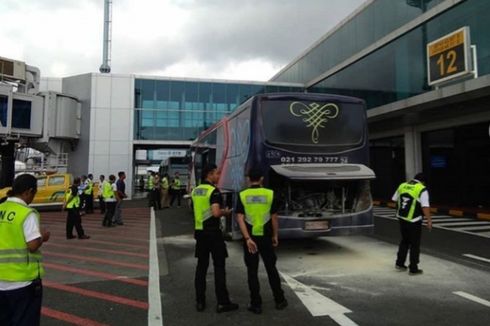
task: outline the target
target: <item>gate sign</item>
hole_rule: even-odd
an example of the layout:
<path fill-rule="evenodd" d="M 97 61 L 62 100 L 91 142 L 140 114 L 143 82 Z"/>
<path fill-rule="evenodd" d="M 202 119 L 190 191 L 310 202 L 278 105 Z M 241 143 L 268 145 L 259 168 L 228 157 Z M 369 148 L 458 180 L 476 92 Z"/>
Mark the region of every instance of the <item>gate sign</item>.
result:
<path fill-rule="evenodd" d="M 471 55 L 469 27 L 466 26 L 427 44 L 427 56 L 428 84 L 431 85 L 439 83 L 471 73 Z"/>

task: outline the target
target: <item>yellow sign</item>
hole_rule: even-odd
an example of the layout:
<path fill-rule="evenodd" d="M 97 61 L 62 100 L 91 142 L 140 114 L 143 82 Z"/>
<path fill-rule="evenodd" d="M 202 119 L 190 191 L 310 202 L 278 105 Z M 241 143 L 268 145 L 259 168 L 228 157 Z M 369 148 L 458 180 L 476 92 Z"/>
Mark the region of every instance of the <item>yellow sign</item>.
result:
<path fill-rule="evenodd" d="M 303 121 L 308 125 L 306 127 L 312 127 L 312 134 L 311 138 L 313 143 L 317 144 L 319 140 L 319 128 L 325 128 L 324 123 L 328 122 L 328 120 L 335 119 L 338 115 L 340 110 L 338 106 L 333 103 L 329 103 L 322 105 L 314 102 L 307 105 L 303 103 L 299 102 L 294 102 L 290 104 L 290 113 L 297 117 L 303 117 Z"/>
<path fill-rule="evenodd" d="M 430 44 L 429 47 L 429 57 L 436 55 L 458 46 L 464 44 L 465 38 L 465 34 L 463 29 L 458 31 L 443 38 L 443 39 Z"/>

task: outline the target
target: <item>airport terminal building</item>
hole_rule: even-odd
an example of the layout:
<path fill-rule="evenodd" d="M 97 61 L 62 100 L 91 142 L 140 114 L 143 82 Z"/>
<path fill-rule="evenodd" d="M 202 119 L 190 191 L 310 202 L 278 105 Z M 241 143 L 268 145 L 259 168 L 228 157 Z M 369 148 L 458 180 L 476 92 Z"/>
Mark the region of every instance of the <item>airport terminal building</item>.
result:
<path fill-rule="evenodd" d="M 73 173 L 107 174 L 123 170 L 128 171 L 128 182 L 134 184 L 133 177 L 141 172 L 139 167 L 150 166 L 172 151 L 186 149 L 198 133 L 231 112 L 241 103 L 256 93 L 299 91 L 329 93 L 359 97 L 366 101 L 371 152 L 371 166 L 378 177 L 372 184 L 374 198 L 383 201 L 390 198 L 398 183 L 421 171 L 428 175 L 432 204 L 490 208 L 490 91 L 490 2 L 485 0 L 367 0 L 364 4 L 279 72 L 268 82 L 244 82 L 93 73 L 57 79 L 43 79 L 42 88 L 61 91 L 78 97 L 82 103 L 82 133 L 76 150 L 69 155 L 69 166 Z"/>

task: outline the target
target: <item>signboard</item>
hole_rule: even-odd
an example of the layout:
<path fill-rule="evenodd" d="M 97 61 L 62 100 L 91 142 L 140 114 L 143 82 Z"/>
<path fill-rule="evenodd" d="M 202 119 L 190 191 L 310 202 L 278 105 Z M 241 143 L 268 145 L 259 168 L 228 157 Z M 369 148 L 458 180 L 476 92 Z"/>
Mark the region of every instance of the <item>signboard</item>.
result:
<path fill-rule="evenodd" d="M 428 84 L 432 85 L 453 79 L 464 75 L 471 74 L 471 55 L 469 27 L 464 27 L 427 44 L 427 58 Z"/>
<path fill-rule="evenodd" d="M 148 155 L 148 159 L 153 160 L 158 160 L 160 161 L 165 159 L 169 157 L 185 157 L 187 152 L 184 148 L 184 150 L 178 149 L 162 149 L 158 150 L 149 150 Z"/>

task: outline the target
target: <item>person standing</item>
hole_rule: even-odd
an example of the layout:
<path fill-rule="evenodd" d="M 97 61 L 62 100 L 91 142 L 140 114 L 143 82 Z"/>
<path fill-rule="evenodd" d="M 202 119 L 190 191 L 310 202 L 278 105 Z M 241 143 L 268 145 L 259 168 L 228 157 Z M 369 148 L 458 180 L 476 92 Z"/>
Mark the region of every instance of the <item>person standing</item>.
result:
<path fill-rule="evenodd" d="M 164 208 L 168 208 L 170 207 L 169 202 L 169 189 L 170 185 L 169 180 L 169 176 L 166 172 L 163 176 L 161 183 L 161 197 L 162 207 Z"/>
<path fill-rule="evenodd" d="M 161 204 L 161 194 L 160 196 L 161 182 L 160 175 L 159 173 L 155 173 L 154 180 L 154 188 L 153 192 L 154 202 L 154 209 L 156 210 L 160 210 L 162 209 Z"/>
<path fill-rule="evenodd" d="M 35 177 L 24 173 L 16 178 L 6 200 L 0 204 L 0 213 L 3 218 L 0 221 L 0 325 L 16 325 L 35 326 L 40 325 L 40 320 L 43 288 L 41 280 L 45 273 L 42 262 L 42 256 L 39 250 L 43 243 L 48 241 L 51 233 L 40 227 L 40 215 L 36 210 L 27 206 L 32 202 L 37 190 L 37 181 Z"/>
<path fill-rule="evenodd" d="M 126 176 L 124 171 L 120 171 L 119 173 L 118 171 L 118 179 L 116 183 L 116 190 L 117 188 L 116 197 L 117 201 L 115 209 L 115 213 L 113 219 L 113 223 L 117 224 L 118 225 L 122 225 L 124 224 L 122 218 L 122 205 L 124 198 L 128 198 L 125 192 L 125 184 L 124 179 L 125 181 Z"/>
<path fill-rule="evenodd" d="M 247 268 L 248 280 L 248 284 L 250 292 L 250 303 L 247 310 L 257 314 L 262 313 L 262 299 L 260 295 L 260 287 L 258 277 L 259 255 L 261 256 L 268 276 L 270 286 L 274 297 L 276 308 L 280 310 L 285 308 L 288 304 L 281 286 L 280 277 L 276 267 L 277 258 L 273 248 L 278 247 L 278 207 L 273 190 L 262 187 L 263 175 L 259 169 L 251 169 L 248 174 L 249 188 L 240 192 L 237 205 L 237 220 L 244 239 L 243 245 L 244 259 Z"/>
<path fill-rule="evenodd" d="M 86 209 L 87 200 L 86 199 L 85 190 L 87 186 L 87 176 L 83 175 L 82 174 L 78 187 L 78 191 L 80 198 L 80 208 L 84 210 Z"/>
<path fill-rule="evenodd" d="M 93 212 L 93 176 L 92 174 L 88 174 L 88 176 L 86 180 L 85 181 L 84 198 L 85 196 L 85 213 L 88 214 L 92 214 Z"/>
<path fill-rule="evenodd" d="M 99 178 L 98 195 L 100 212 L 101 214 L 105 214 L 105 203 L 103 197 L 103 189 L 105 181 L 105 177 L 104 175 L 100 175 Z"/>
<path fill-rule="evenodd" d="M 103 192 L 103 196 L 106 208 L 106 210 L 103 221 L 102 225 L 107 227 L 116 226 L 112 223 L 114 215 L 116 206 L 116 196 L 117 188 L 115 184 L 115 178 L 114 174 L 109 176 L 109 181 L 104 183 Z"/>
<path fill-rule="evenodd" d="M 155 203 L 154 192 L 154 173 L 153 171 L 149 171 L 148 177 L 147 180 L 147 187 L 149 203 L 149 207 L 156 207 Z"/>
<path fill-rule="evenodd" d="M 172 206 L 176 198 L 177 200 L 177 204 L 180 209 L 181 205 L 181 182 L 179 172 L 175 172 L 174 178 L 171 185 L 171 199 L 170 206 Z"/>
<path fill-rule="evenodd" d="M 203 182 L 193 190 L 192 195 L 195 223 L 195 238 L 196 242 L 195 255 L 197 262 L 195 277 L 196 307 L 197 311 L 203 311 L 206 306 L 205 292 L 206 290 L 206 276 L 209 263 L 209 254 L 213 257 L 215 287 L 215 291 L 217 299 L 217 312 L 219 313 L 238 309 L 238 304 L 231 302 L 229 296 L 226 284 L 225 262 L 228 255 L 226 245 L 220 227 L 220 220 L 221 216 L 231 214 L 228 208 L 222 210 L 223 201 L 219 190 L 215 185 L 219 179 L 219 173 L 215 164 L 211 164 L 203 169 Z"/>
<path fill-rule="evenodd" d="M 423 274 L 422 270 L 418 268 L 419 260 L 421 237 L 421 229 L 424 216 L 427 221 L 427 226 L 430 231 L 432 228 L 432 221 L 430 211 L 429 196 L 428 191 L 425 185 L 426 181 L 425 177 L 422 173 L 418 173 L 411 181 L 400 184 L 393 196 L 392 200 L 397 202 L 397 211 L 396 216 L 399 218 L 401 237 L 395 265 L 396 269 L 403 271 L 407 270 L 405 263 L 408 251 L 410 251 L 409 275 Z"/>
<path fill-rule="evenodd" d="M 81 202 L 79 193 L 78 192 L 78 188 L 81 182 L 80 178 L 75 178 L 73 184 L 65 194 L 65 201 L 62 208 L 67 210 L 66 231 L 66 239 L 72 239 L 77 237 L 73 235 L 73 227 L 75 227 L 79 239 L 89 239 L 89 236 L 85 235 L 84 230 L 81 224 L 80 207 Z"/>

